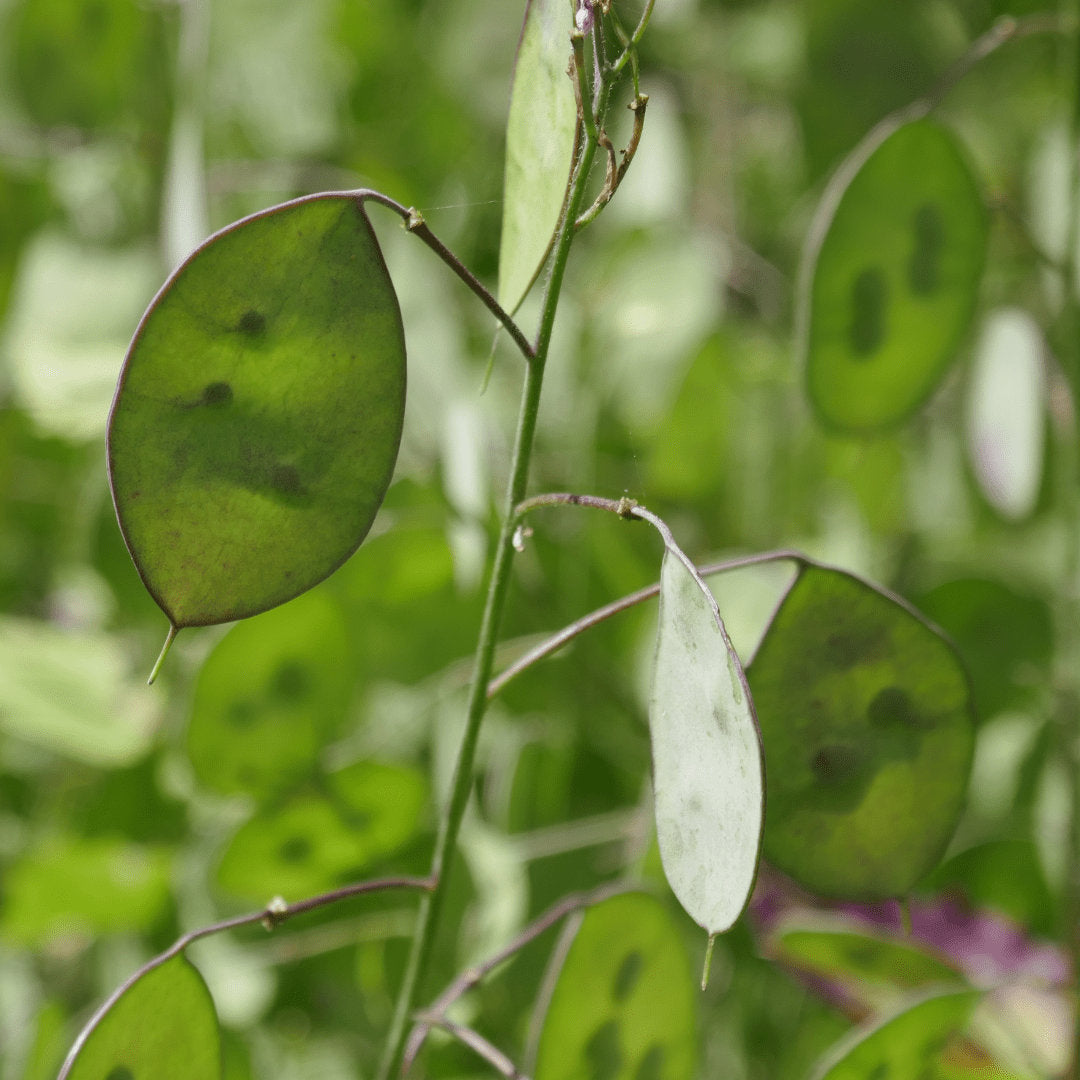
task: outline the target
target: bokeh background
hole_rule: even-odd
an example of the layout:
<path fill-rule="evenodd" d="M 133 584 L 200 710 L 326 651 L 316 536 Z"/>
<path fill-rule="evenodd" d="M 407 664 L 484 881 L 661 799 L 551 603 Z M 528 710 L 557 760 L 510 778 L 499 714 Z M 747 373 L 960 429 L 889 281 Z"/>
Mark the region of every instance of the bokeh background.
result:
<path fill-rule="evenodd" d="M 497 273 L 506 109 L 523 4 L 474 0 L 0 0 L 0 1079 L 51 1078 L 90 1007 L 180 932 L 285 894 L 293 899 L 357 876 L 424 871 L 460 725 L 460 703 L 516 411 L 521 359 L 497 336 L 482 308 L 392 216 L 371 210 L 403 307 L 409 355 L 409 407 L 396 478 L 374 530 L 356 556 L 311 595 L 238 627 L 184 631 L 155 687 L 143 685 L 168 625 L 142 588 L 117 530 L 104 468 L 108 405 L 132 329 L 165 276 L 210 231 L 275 202 L 312 191 L 371 186 L 420 209 L 433 229 L 492 287 Z M 613 204 L 582 237 L 571 262 L 542 411 L 533 488 L 633 496 L 664 517 L 697 560 L 791 546 L 898 590 L 954 634 L 972 669 L 981 718 L 972 790 L 949 860 L 921 894 L 928 907 L 952 904 L 933 945 L 996 960 L 992 976 L 1020 989 L 1001 1041 L 1014 1076 L 1052 1075 L 1066 1055 L 1064 893 L 1073 787 L 1057 734 L 1069 663 L 1055 607 L 1072 570 L 1070 398 L 1055 358 L 1064 298 L 1053 263 L 1067 257 L 1072 38 L 1041 34 L 1010 44 L 973 69 L 937 113 L 961 138 L 992 208 L 991 257 L 976 328 L 941 390 L 915 419 L 889 434 L 850 440 L 821 431 L 805 399 L 791 317 L 805 232 L 829 174 L 880 118 L 926 92 L 997 18 L 1042 9 L 999 0 L 659 0 L 641 55 L 649 108 L 642 148 Z M 631 869 L 657 876 L 649 822 L 647 674 L 655 612 L 648 604 L 602 626 L 512 684 L 493 705 L 437 970 L 442 980 L 498 946 L 554 899 Z M 366 1076 L 377 1059 L 411 925 L 412 900 L 396 896 L 360 901 L 282 929 L 213 938 L 194 951 L 225 1024 L 227 1080 Z M 900 978 L 886 962 L 879 997 L 807 980 L 773 933 L 776 911 L 795 902 L 780 884 L 717 948 L 711 987 L 700 998 L 701 1077 L 796 1079 L 857 1020 L 874 1013 Z M 516 567 L 501 661 L 589 610 L 657 579 L 656 537 L 608 516 L 561 511 L 540 516 Z M 528 1048 L 530 1010 L 551 943 L 544 938 L 475 995 L 475 1023 L 513 1056 Z M 782 567 L 718 577 L 714 586 L 738 648 L 748 659 L 786 580 Z M 465 1049 L 434 1038 L 420 1076 L 488 1076 Z M 704 936 L 674 909 L 696 965 Z M 811 924 L 818 905 L 801 896 L 795 914 Z"/>

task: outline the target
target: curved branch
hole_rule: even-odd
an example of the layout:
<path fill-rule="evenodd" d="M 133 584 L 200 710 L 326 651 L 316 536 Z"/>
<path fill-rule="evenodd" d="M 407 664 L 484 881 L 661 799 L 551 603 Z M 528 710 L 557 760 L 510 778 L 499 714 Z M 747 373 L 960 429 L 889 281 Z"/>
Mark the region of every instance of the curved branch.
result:
<path fill-rule="evenodd" d="M 457 1039 L 490 1065 L 507 1080 L 530 1080 L 506 1054 L 472 1028 L 454 1022 L 443 1016 L 426 1018 L 424 1022 L 431 1027 L 438 1027 Z M 411 1063 L 407 1060 L 403 1068 L 406 1074 Z"/>
<path fill-rule="evenodd" d="M 658 582 L 636 591 L 591 612 L 570 624 L 525 653 L 489 682 L 487 689 L 488 699 L 493 698 L 512 680 L 539 661 L 551 655 L 578 636 L 607 619 L 658 595 L 660 586 Z M 549 506 L 572 505 L 605 510 L 627 519 L 660 520 L 631 499 L 614 500 L 595 496 L 566 493 L 548 493 L 525 500 L 516 507 L 515 515 L 518 519 L 531 510 Z M 780 549 L 707 564 L 695 569 L 694 574 L 702 578 L 751 566 L 783 561 L 804 565 L 812 560 L 794 549 Z"/>
<path fill-rule="evenodd" d="M 606 133 L 600 132 L 598 141 L 608 155 L 608 164 L 604 186 L 590 207 L 577 218 L 574 228 L 581 229 L 588 225 L 596 218 L 613 196 L 625 176 L 638 147 L 644 127 L 645 111 L 649 99 L 648 95 L 638 92 L 633 100 L 627 106 L 634 114 L 633 129 L 626 147 L 622 152 L 622 162 L 618 161 L 614 147 Z"/>
<path fill-rule="evenodd" d="M 353 193 L 361 203 L 371 201 L 390 209 L 401 217 L 408 231 L 424 242 L 471 290 L 505 328 L 527 361 L 533 361 L 537 350 L 528 340 L 516 322 L 491 293 L 461 261 L 458 257 L 437 238 L 427 225 L 421 213 L 414 208 L 406 207 L 392 198 L 372 189 L 359 189 Z"/>
<path fill-rule="evenodd" d="M 617 883 L 601 886 L 587 892 L 570 894 L 559 901 L 526 927 L 505 947 L 483 961 L 461 973 L 426 1010 L 417 1015 L 417 1023 L 410 1035 L 403 1060 L 402 1073 L 406 1074 L 418 1055 L 431 1028 L 438 1026 L 457 1034 L 449 1025 L 446 1015 L 451 1006 L 495 969 L 504 963 L 523 948 L 573 912 L 592 906 L 610 898 L 640 888 L 631 883 Z"/>
<path fill-rule="evenodd" d="M 561 492 L 555 492 L 533 496 L 518 503 L 514 509 L 514 519 L 518 520 L 533 509 L 557 506 L 582 506 L 611 512 L 626 519 L 632 518 L 634 509 L 638 506 L 637 501 L 627 497 L 616 500 L 598 496 Z"/>
<path fill-rule="evenodd" d="M 272 899 L 263 910 L 234 917 L 185 933 L 170 947 L 143 965 L 118 987 L 95 1012 L 77 1037 L 64 1062 L 57 1080 L 68 1077 L 77 1057 L 89 1036 L 122 996 L 140 979 L 176 956 L 194 942 L 214 934 L 261 923 L 269 932 L 294 916 L 364 894 L 394 889 L 419 889 L 430 893 L 436 885 L 432 878 L 393 877 L 356 883 L 290 904 L 279 897 Z"/>
<path fill-rule="evenodd" d="M 973 42 L 966 52 L 950 67 L 928 93 L 908 108 L 920 108 L 928 112 L 937 107 L 950 91 L 972 71 L 978 64 L 1009 42 L 1047 33 L 1065 33 L 1076 28 L 1074 21 L 1057 13 L 1038 13 L 1023 17 L 1002 16 L 989 29 Z"/>
<path fill-rule="evenodd" d="M 551 655 L 578 636 L 609 618 L 633 607 L 658 595 L 661 586 L 657 582 L 592 611 L 559 631 L 524 654 L 488 683 L 488 698 L 493 698 L 512 680 L 539 661 Z M 703 578 L 756 565 L 761 565 L 779 561 L 790 561 L 803 566 L 812 561 L 796 550 L 781 549 L 698 566 L 698 572 Z"/>

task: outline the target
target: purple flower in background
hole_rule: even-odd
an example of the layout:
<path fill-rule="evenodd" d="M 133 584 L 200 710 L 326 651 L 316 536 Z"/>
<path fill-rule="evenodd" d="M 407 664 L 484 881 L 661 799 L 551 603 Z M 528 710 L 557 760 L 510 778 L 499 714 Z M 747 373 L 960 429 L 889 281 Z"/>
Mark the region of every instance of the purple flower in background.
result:
<path fill-rule="evenodd" d="M 1025 979 L 1053 986 L 1065 985 L 1069 979 L 1069 966 L 1063 951 L 1050 943 L 1037 940 L 1009 918 L 994 911 L 974 909 L 954 897 L 944 896 L 930 900 L 913 900 L 910 904 L 911 942 L 928 945 L 955 963 L 975 986 L 992 987 L 1004 982 Z M 897 903 L 840 906 L 838 910 L 874 927 L 887 928 L 902 936 L 903 932 Z"/>
<path fill-rule="evenodd" d="M 899 943 L 927 947 L 960 970 L 973 986 L 989 988 L 1021 980 L 1058 988 L 1069 984 L 1070 970 L 1064 951 L 1053 944 L 1036 938 L 1014 921 L 995 911 L 975 908 L 952 895 L 910 900 L 910 936 L 905 932 L 899 904 L 894 901 L 861 904 L 831 903 L 803 892 L 794 883 L 774 871 L 762 871 L 749 909 L 760 939 L 764 941 L 782 925 L 789 926 L 798 923 L 798 916 L 833 915 L 850 921 L 849 930 L 894 938 Z M 814 978 L 815 988 L 820 988 L 820 979 Z"/>

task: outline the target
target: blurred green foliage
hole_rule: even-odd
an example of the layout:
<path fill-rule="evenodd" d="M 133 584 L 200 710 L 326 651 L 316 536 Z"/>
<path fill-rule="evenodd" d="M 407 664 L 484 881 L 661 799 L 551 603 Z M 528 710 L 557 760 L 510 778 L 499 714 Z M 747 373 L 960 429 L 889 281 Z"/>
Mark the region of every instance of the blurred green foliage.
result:
<path fill-rule="evenodd" d="M 384 872 L 424 873 L 453 758 L 497 496 L 503 489 L 521 362 L 501 340 L 488 390 L 480 392 L 494 328 L 479 306 L 388 216 L 372 215 L 402 302 L 411 372 L 404 441 L 395 481 L 366 546 L 312 596 L 229 631 L 184 631 L 156 688 L 141 686 L 167 629 L 124 551 L 109 504 L 102 442 L 113 384 L 139 314 L 179 256 L 234 217 L 309 191 L 369 185 L 417 208 L 490 286 L 496 281 L 507 95 L 523 7 L 484 0 L 185 0 L 0 0 L 0 1080 L 51 1077 L 90 1009 L 176 933 L 270 900 Z M 696 560 L 775 547 L 796 547 L 897 590 L 953 634 L 972 671 L 981 714 L 973 780 L 949 862 L 922 890 L 1009 917 L 1024 937 L 1063 941 L 1063 853 L 1069 804 L 1050 716 L 1062 654 L 1055 614 L 1072 529 L 1052 497 L 1072 470 L 1049 430 L 1039 498 L 1021 518 L 1002 516 L 984 491 L 964 422 L 968 363 L 958 363 L 922 413 L 897 431 L 855 439 L 824 433 L 811 415 L 792 347 L 795 277 L 809 220 L 829 173 L 880 118 L 926 91 L 997 17 L 1035 9 L 1005 0 L 659 0 L 643 50 L 643 87 L 651 96 L 643 144 L 613 205 L 581 239 L 571 263 L 541 419 L 533 488 L 633 495 L 664 516 Z M 511 684 L 495 702 L 483 733 L 475 809 L 464 834 L 429 996 L 555 900 L 632 868 L 660 880 L 648 830 L 647 669 L 656 612 L 645 606 L 601 626 Z M 270 936 L 249 930 L 192 949 L 222 1015 L 227 1078 L 368 1075 L 377 1061 L 405 954 L 414 899 L 387 893 L 299 919 Z M 1068 41 L 1041 34 L 1013 42 L 972 71 L 936 113 L 970 156 L 990 205 L 990 255 L 977 318 L 1020 304 L 1054 340 L 1062 289 L 1040 256 L 1066 250 Z M 805 986 L 793 965 L 762 957 L 762 935 L 743 923 L 717 944 L 712 983 L 696 1004 L 702 1078 L 800 1080 L 858 1014 Z M 657 579 L 661 551 L 654 535 L 615 519 L 565 512 L 543 517 L 516 563 L 501 661 L 595 607 Z M 529 1020 L 554 936 L 528 947 L 468 1000 L 478 1027 L 517 1060 L 536 1042 Z M 748 661 L 785 584 L 772 570 L 748 569 L 715 582 L 736 646 Z M 430 1078 L 489 1076 L 467 1049 L 434 1035 L 417 1068 Z M 667 897 L 668 912 L 697 966 L 705 941 Z M 1061 375 L 1048 358 L 1048 400 L 1060 416 Z M 294 641 L 302 604 L 318 627 Z M 995 1022 L 1027 1030 L 1019 1007 Z"/>

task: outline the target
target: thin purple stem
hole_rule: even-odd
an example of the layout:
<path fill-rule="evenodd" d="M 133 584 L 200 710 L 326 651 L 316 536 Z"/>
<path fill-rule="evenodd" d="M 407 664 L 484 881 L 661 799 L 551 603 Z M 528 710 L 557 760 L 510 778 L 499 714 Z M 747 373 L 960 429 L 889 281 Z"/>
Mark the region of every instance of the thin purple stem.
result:
<path fill-rule="evenodd" d="M 66 1080 L 88 1038 L 121 997 L 147 974 L 175 957 L 196 941 L 215 934 L 259 923 L 272 930 L 294 916 L 364 894 L 393 889 L 419 889 L 430 893 L 436 884 L 431 878 L 393 877 L 356 883 L 290 904 L 278 899 L 272 900 L 263 910 L 234 917 L 185 933 L 169 948 L 143 965 L 115 990 L 98 1009 L 81 1031 L 70 1050 L 57 1080 Z"/>

